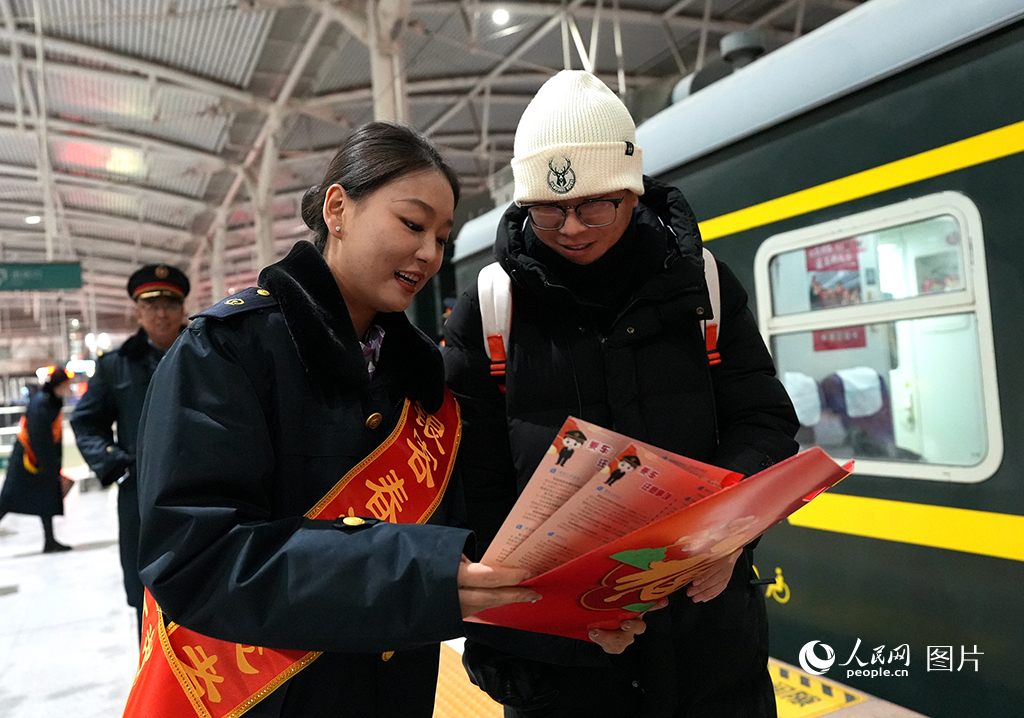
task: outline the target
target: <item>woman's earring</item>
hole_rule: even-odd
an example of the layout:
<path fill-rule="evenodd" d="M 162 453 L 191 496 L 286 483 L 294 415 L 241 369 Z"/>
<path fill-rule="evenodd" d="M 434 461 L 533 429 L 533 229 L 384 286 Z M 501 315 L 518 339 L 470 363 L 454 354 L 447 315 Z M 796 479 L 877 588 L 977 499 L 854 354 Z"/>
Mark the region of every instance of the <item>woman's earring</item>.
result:
<path fill-rule="evenodd" d="M 335 226 L 335 232 L 340 233 L 341 229 L 341 226 Z"/>

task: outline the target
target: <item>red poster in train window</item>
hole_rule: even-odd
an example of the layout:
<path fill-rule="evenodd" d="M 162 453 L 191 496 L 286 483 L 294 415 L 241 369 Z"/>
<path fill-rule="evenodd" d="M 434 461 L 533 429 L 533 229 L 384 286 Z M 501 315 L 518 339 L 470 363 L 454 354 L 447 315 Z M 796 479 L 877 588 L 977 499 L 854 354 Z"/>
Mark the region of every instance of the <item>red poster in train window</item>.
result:
<path fill-rule="evenodd" d="M 842 349 L 866 347 L 866 328 L 862 326 L 855 326 L 813 331 L 813 350 L 816 352 Z"/>
<path fill-rule="evenodd" d="M 838 271 L 845 270 L 859 270 L 859 264 L 858 256 L 859 246 L 858 239 L 850 238 L 805 248 L 806 264 L 808 272 Z"/>

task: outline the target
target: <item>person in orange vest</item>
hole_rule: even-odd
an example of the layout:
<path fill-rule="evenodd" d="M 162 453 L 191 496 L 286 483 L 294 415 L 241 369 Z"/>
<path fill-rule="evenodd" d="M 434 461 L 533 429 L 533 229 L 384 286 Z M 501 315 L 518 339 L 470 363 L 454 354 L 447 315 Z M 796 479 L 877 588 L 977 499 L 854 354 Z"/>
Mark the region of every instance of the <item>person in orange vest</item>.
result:
<path fill-rule="evenodd" d="M 57 541 L 54 536 L 53 517 L 64 513 L 63 501 L 64 497 L 63 484 L 69 482 L 61 475 L 62 449 L 62 409 L 64 400 L 72 391 L 71 379 L 75 375 L 61 366 L 51 366 L 42 387 L 31 399 L 24 415 L 21 419 L 17 439 L 10 456 L 6 479 L 0 492 L 0 520 L 7 512 L 34 515 L 41 517 L 44 533 L 43 553 L 70 551 L 72 547 Z"/>

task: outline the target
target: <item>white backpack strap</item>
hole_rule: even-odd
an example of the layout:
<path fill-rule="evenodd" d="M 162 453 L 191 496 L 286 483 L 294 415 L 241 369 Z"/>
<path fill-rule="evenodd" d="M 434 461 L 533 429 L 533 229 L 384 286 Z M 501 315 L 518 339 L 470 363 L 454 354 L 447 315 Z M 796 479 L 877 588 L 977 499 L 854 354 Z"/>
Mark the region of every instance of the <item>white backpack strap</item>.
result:
<path fill-rule="evenodd" d="M 491 375 L 497 379 L 503 392 L 507 348 L 511 325 L 512 308 L 511 285 L 510 278 L 498 263 L 494 261 L 480 270 L 477 283 L 485 349 L 491 361 Z"/>
<path fill-rule="evenodd" d="M 707 248 L 703 246 L 702 251 L 704 262 L 704 271 L 713 315 L 711 319 L 704 322 L 704 331 L 709 365 L 719 364 L 721 360 L 720 355 L 717 349 L 718 331 L 721 315 L 721 303 L 719 277 L 717 263 L 713 255 Z"/>

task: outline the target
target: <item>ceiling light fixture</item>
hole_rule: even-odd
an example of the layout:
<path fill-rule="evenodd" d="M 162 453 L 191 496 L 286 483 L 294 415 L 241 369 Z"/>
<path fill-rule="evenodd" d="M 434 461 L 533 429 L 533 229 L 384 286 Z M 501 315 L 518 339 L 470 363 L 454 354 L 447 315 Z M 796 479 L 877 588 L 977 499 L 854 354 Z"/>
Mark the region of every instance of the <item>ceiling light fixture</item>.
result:
<path fill-rule="evenodd" d="M 503 9 L 496 9 L 492 15 L 492 20 L 495 24 L 500 25 L 505 25 L 509 20 L 509 14 L 507 10 Z"/>
<path fill-rule="evenodd" d="M 41 216 L 34 215 L 32 216 L 28 216 L 25 220 L 26 224 L 34 225 L 35 224 L 39 224 L 42 220 Z"/>

